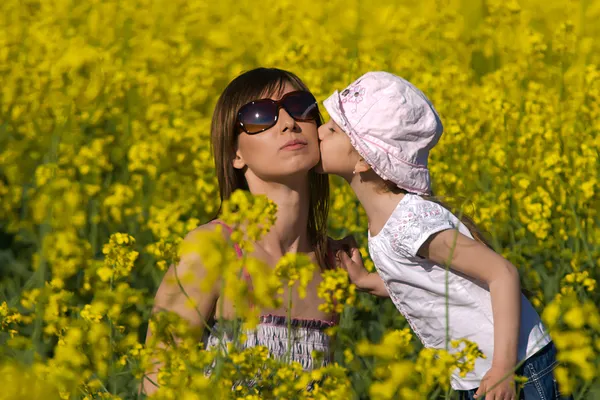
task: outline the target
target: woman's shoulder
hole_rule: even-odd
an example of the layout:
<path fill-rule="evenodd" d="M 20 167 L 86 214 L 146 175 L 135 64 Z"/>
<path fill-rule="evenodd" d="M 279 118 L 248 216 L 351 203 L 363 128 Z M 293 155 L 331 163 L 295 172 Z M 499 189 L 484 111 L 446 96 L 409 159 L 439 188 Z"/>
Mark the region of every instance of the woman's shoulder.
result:
<path fill-rule="evenodd" d="M 210 242 L 198 235 L 204 232 L 213 232 L 217 231 L 217 225 L 209 222 L 193 229 L 186 234 L 180 246 L 178 259 L 171 264 L 164 275 L 155 296 L 155 309 L 174 311 L 199 326 L 202 322 L 198 317 L 198 310 L 201 315 L 209 315 L 220 290 L 219 283 L 205 280 L 209 272 L 210 267 L 204 264 L 204 256 L 208 253 L 202 250 Z M 189 308 L 188 299 L 193 299 L 197 308 Z"/>
<path fill-rule="evenodd" d="M 237 255 L 241 258 L 242 252 L 238 245 L 230 241 L 232 232 L 232 228 L 224 222 L 218 219 L 214 219 L 204 224 L 198 226 L 189 232 L 188 233 L 183 240 L 184 244 L 193 251 L 194 246 L 198 243 L 198 236 L 207 232 L 220 232 L 228 245 L 231 245 L 235 250 Z M 203 246 L 206 246 L 206 241 L 203 241 Z"/>
<path fill-rule="evenodd" d="M 183 238 L 180 247 L 180 257 L 177 264 L 171 264 L 165 275 L 164 279 L 168 279 L 175 275 L 176 269 L 178 274 L 190 273 L 197 278 L 203 277 L 206 273 L 204 264 L 202 260 L 202 254 L 206 254 L 207 246 L 214 246 L 215 248 L 229 242 L 231 231 L 225 223 L 216 219 L 198 226 L 187 233 Z M 207 240 L 201 236 L 204 233 L 217 232 L 220 231 L 225 240 Z M 237 252 L 237 246 L 234 246 Z"/>
<path fill-rule="evenodd" d="M 222 221 L 218 219 L 214 219 L 204 224 L 200 225 L 188 232 L 184 238 L 184 240 L 193 240 L 197 234 L 204 232 L 213 232 L 218 231 L 222 232 L 225 238 L 228 239 L 231 234 L 232 230 L 227 224 Z"/>

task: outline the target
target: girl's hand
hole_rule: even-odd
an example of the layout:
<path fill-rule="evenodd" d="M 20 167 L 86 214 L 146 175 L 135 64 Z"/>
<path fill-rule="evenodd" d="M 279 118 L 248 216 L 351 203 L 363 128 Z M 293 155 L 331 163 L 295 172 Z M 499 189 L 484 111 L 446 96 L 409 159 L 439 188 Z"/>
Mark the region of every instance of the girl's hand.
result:
<path fill-rule="evenodd" d="M 514 380 L 514 375 L 511 369 L 507 369 L 492 367 L 485 375 L 482 379 L 480 386 L 474 396 L 476 399 L 484 396 L 485 400 L 516 400 L 516 394 Z"/>
<path fill-rule="evenodd" d="M 353 236 L 348 236 L 340 240 L 331 240 L 332 251 L 335 255 L 336 260 L 336 264 L 347 271 L 351 282 L 356 285 L 358 289 L 380 297 L 389 297 L 389 294 L 381 277 L 376 273 L 369 273 L 364 266 L 361 254 L 357 244 Z"/>
<path fill-rule="evenodd" d="M 357 286 L 357 288 L 362 289 L 361 284 L 365 278 L 369 273 L 364 266 L 358 245 L 354 237 L 350 235 L 340 240 L 331 240 L 330 243 L 337 265 L 345 269 L 348 273 L 351 282 Z"/>

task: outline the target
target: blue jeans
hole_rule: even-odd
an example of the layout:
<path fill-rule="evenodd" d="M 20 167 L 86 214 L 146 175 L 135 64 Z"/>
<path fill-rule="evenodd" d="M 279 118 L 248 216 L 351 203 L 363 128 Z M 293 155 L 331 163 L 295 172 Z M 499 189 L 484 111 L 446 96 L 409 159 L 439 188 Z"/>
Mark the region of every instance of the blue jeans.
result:
<path fill-rule="evenodd" d="M 556 349 L 552 341 L 528 359 L 517 369 L 516 375 L 525 376 L 528 380 L 520 389 L 519 400 L 561 400 L 572 399 L 572 396 L 565 397 L 560 395 L 558 385 L 554 377 L 553 371 L 557 364 L 556 357 Z M 473 400 L 477 389 L 463 391 L 459 391 L 461 400 Z M 485 397 L 480 397 L 479 400 Z"/>

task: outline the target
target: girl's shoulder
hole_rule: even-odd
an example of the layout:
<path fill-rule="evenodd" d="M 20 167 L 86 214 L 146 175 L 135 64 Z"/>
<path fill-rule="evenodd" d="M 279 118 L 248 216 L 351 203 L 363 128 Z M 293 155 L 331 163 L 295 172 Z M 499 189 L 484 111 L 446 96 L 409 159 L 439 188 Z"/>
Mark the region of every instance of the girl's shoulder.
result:
<path fill-rule="evenodd" d="M 402 199 L 381 232 L 378 236 L 383 240 L 388 241 L 394 252 L 406 255 L 414 256 L 422 244 L 434 233 L 447 229 L 453 229 L 456 225 L 456 219 L 449 210 L 440 204 L 413 194 L 406 194 Z"/>
<path fill-rule="evenodd" d="M 427 199 L 415 194 L 406 194 L 399 203 L 398 206 L 392 215 L 395 219 L 396 224 L 400 222 L 404 224 L 418 222 L 424 222 L 429 220 L 448 219 L 451 215 L 450 211 L 440 204 L 434 201 Z"/>

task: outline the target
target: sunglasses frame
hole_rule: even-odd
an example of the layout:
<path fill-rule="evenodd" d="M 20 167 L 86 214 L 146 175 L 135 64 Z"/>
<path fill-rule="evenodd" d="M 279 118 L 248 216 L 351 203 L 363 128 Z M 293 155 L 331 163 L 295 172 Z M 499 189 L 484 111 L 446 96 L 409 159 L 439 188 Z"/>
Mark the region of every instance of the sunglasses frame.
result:
<path fill-rule="evenodd" d="M 288 97 L 301 93 L 305 93 L 311 96 L 314 100 L 314 105 L 316 105 L 317 112 L 318 114 L 318 103 L 315 97 L 309 91 L 301 90 L 298 90 L 287 93 L 278 100 L 266 99 L 261 99 L 250 102 L 244 105 L 239 109 L 237 117 L 237 122 L 242 130 L 249 135 L 253 135 L 261 133 L 271 128 L 276 125 L 279 117 L 279 112 L 282 107 L 295 121 L 301 122 L 316 121 L 317 119 L 313 117 L 303 119 L 294 117 L 286 108 L 283 103 Z M 242 112 L 246 107 L 254 105 L 260 103 L 268 103 L 273 104 L 277 107 L 276 110 L 274 122 L 271 125 L 256 132 L 249 132 L 246 128 L 241 120 Z"/>

